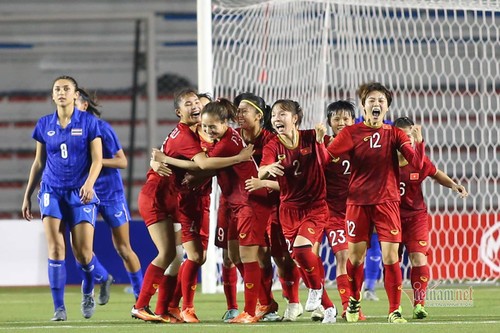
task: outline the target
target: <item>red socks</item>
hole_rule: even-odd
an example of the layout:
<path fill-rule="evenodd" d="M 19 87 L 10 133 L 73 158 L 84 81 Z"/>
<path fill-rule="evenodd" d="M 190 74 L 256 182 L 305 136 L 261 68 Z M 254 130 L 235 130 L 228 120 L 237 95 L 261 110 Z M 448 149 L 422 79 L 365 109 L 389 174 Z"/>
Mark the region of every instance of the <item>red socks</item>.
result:
<path fill-rule="evenodd" d="M 350 283 L 348 279 L 348 275 L 347 274 L 343 274 L 336 277 L 337 286 L 342 304 L 344 310 L 346 310 L 348 305 L 349 298 L 351 294 L 350 287 Z"/>
<path fill-rule="evenodd" d="M 182 309 L 190 308 L 194 307 L 194 297 L 197 286 L 198 271 L 201 266 L 197 263 L 188 259 L 183 262 L 182 266 L 184 266 L 182 273 L 181 280 L 181 286 L 183 302 Z"/>
<path fill-rule="evenodd" d="M 424 305 L 428 283 L 430 276 L 429 266 L 427 265 L 422 266 L 412 267 L 410 275 L 412 288 L 413 288 L 414 298 L 414 306 L 418 304 Z"/>
<path fill-rule="evenodd" d="M 306 246 L 304 247 L 294 247 L 293 250 L 294 257 L 301 269 L 306 283 L 306 287 L 313 289 L 320 289 L 322 285 L 322 281 L 325 276 L 321 276 L 321 269 L 318 265 L 318 256 L 312 252 L 312 246 Z"/>
<path fill-rule="evenodd" d="M 348 279 L 350 283 L 351 296 L 353 296 L 356 300 L 360 299 L 361 290 L 364 279 L 364 262 L 358 266 L 353 266 L 351 262 L 348 258 L 346 266 Z"/>
<path fill-rule="evenodd" d="M 384 285 L 388 297 L 389 305 L 389 313 L 391 313 L 399 308 L 401 299 L 402 287 L 402 275 L 399 262 L 389 265 L 384 264 Z"/>
<path fill-rule="evenodd" d="M 244 311 L 248 313 L 249 315 L 254 316 L 261 285 L 261 270 L 259 265 L 257 261 L 249 263 L 243 263 L 245 276 L 243 277 L 244 283 L 244 288 L 245 304 Z"/>
<path fill-rule="evenodd" d="M 142 308 L 149 305 L 150 301 L 152 297 L 156 292 L 164 275 L 165 268 L 161 268 L 152 264 L 150 264 L 146 270 L 144 277 L 143 282 L 139 296 L 135 305 L 136 309 Z"/>
<path fill-rule="evenodd" d="M 222 266 L 222 277 L 224 293 L 226 298 L 227 305 L 227 309 L 238 309 L 237 298 L 237 270 L 235 266 L 229 267 Z"/>

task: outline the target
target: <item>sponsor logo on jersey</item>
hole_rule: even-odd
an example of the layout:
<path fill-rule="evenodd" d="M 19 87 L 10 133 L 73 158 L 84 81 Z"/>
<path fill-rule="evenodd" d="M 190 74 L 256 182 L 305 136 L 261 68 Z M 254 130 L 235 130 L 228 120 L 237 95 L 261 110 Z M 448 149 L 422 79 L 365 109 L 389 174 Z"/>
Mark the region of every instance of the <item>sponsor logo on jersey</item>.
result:
<path fill-rule="evenodd" d="M 307 147 L 300 149 L 300 154 L 303 155 L 307 155 L 312 153 L 312 148 L 310 147 Z"/>
<path fill-rule="evenodd" d="M 87 208 L 83 208 L 83 210 L 85 213 L 89 213 L 93 210 L 90 208 L 89 208 L 85 207 Z"/>
<path fill-rule="evenodd" d="M 121 211 L 114 214 L 114 216 L 118 218 L 122 216 L 123 214 L 123 212 Z"/>
<path fill-rule="evenodd" d="M 315 230 L 312 228 L 307 228 L 308 232 L 311 234 L 315 234 Z"/>
<path fill-rule="evenodd" d="M 195 291 L 197 287 L 197 285 L 192 285 L 191 288 L 191 290 Z"/>
<path fill-rule="evenodd" d="M 55 135 L 56 132 L 54 131 L 49 131 L 48 130 L 47 135 L 51 137 Z"/>
<path fill-rule="evenodd" d="M 252 283 L 245 283 L 245 287 L 248 289 L 252 289 L 254 286 L 254 284 Z"/>
<path fill-rule="evenodd" d="M 366 136 L 368 137 L 364 137 L 363 140 L 364 141 L 366 142 L 370 140 L 371 138 L 371 136 Z"/>
<path fill-rule="evenodd" d="M 341 294 L 345 294 L 346 290 L 347 289 L 342 288 L 340 289 L 339 290 L 340 295 Z"/>
<path fill-rule="evenodd" d="M 336 157 L 332 158 L 332 162 L 335 163 L 339 162 L 340 161 L 340 157 L 338 157 L 334 158 Z"/>
<path fill-rule="evenodd" d="M 428 280 L 429 279 L 425 276 L 421 276 L 420 279 L 422 282 L 427 282 Z"/>
<path fill-rule="evenodd" d="M 49 263 L 49 266 L 52 267 L 61 267 L 61 264 L 55 263 Z"/>
<path fill-rule="evenodd" d="M 415 180 L 419 180 L 419 173 L 410 173 L 410 180 L 417 181 Z"/>
<path fill-rule="evenodd" d="M 393 235 L 395 235 L 399 234 L 399 230 L 394 230 L 396 229 L 392 230 L 389 232 Z"/>
<path fill-rule="evenodd" d="M 239 237 L 243 239 L 248 235 L 245 233 L 240 233 L 239 236 Z"/>
<path fill-rule="evenodd" d="M 398 289 L 398 290 L 402 290 L 403 289 L 401 284 L 400 286 L 399 284 Z"/>
<path fill-rule="evenodd" d="M 152 285 L 155 290 L 159 288 L 159 284 L 154 284 Z"/>
<path fill-rule="evenodd" d="M 424 247 L 427 246 L 427 242 L 425 241 L 420 241 L 418 242 L 419 244 L 420 245 Z"/>
<path fill-rule="evenodd" d="M 71 130 L 71 136 L 82 136 L 83 134 L 83 130 L 80 128 L 75 128 Z"/>
<path fill-rule="evenodd" d="M 314 271 L 315 267 L 314 266 L 310 268 L 304 268 L 304 270 L 308 273 L 312 273 L 310 272 Z"/>
<path fill-rule="evenodd" d="M 354 280 L 349 276 L 347 276 L 349 282 L 352 282 Z"/>

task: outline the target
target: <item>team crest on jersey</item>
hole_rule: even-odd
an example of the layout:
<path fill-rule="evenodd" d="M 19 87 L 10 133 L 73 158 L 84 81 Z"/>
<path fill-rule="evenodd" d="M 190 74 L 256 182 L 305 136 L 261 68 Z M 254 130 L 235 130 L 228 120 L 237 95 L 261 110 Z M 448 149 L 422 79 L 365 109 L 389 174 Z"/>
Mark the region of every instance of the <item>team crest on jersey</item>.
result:
<path fill-rule="evenodd" d="M 335 163 L 339 162 L 340 161 L 340 157 L 338 157 L 334 158 L 336 157 L 332 158 L 332 162 Z"/>
<path fill-rule="evenodd" d="M 366 142 L 370 140 L 371 138 L 371 136 L 366 136 L 368 137 L 364 137 L 363 140 L 364 141 Z"/>
<path fill-rule="evenodd" d="M 411 180 L 415 181 L 419 179 L 419 173 L 410 173 L 410 180 Z"/>
<path fill-rule="evenodd" d="M 74 136 L 82 136 L 83 134 L 83 130 L 80 128 L 75 128 L 71 130 L 71 135 Z"/>
<path fill-rule="evenodd" d="M 49 131 L 48 130 L 47 135 L 50 137 L 54 136 L 56 132 L 54 131 Z"/>

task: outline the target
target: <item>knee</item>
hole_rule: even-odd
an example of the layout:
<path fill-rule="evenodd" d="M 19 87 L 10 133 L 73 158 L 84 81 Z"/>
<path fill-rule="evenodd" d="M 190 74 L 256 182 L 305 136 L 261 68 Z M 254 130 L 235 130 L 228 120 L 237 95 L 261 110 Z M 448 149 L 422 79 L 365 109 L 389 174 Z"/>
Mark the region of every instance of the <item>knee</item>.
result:
<path fill-rule="evenodd" d="M 115 249 L 118 255 L 121 257 L 123 261 L 128 261 L 131 255 L 132 250 L 131 247 L 124 244 L 120 244 L 115 247 Z"/>
<path fill-rule="evenodd" d="M 223 259 L 223 263 L 222 263 L 224 267 L 229 268 L 233 266 L 233 262 L 231 261 L 229 257 L 224 257 Z"/>
<path fill-rule="evenodd" d="M 59 260 L 63 260 L 65 257 L 65 245 L 66 244 L 57 242 L 58 243 L 49 244 L 48 247 L 48 257 L 52 259 Z"/>

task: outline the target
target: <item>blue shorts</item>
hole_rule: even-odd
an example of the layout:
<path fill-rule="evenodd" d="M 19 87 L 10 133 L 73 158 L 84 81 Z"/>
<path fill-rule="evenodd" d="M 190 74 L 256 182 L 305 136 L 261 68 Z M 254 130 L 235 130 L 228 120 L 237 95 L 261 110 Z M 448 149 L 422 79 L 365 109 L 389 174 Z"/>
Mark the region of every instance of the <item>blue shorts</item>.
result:
<path fill-rule="evenodd" d="M 126 201 L 117 201 L 112 203 L 104 205 L 103 203 L 98 206 L 98 211 L 101 215 L 103 219 L 108 225 L 111 228 L 116 228 L 121 226 L 127 223 L 130 219 L 130 215 L 128 207 Z"/>
<path fill-rule="evenodd" d="M 41 184 L 41 188 L 38 194 L 38 198 L 42 220 L 46 216 L 50 216 L 64 221 L 71 229 L 78 224 L 83 222 L 87 222 L 95 226 L 97 214 L 97 205 L 99 200 L 95 195 L 89 204 L 82 204 L 79 194 L 79 189 L 74 189 L 70 190 L 53 188 L 42 182 Z"/>

